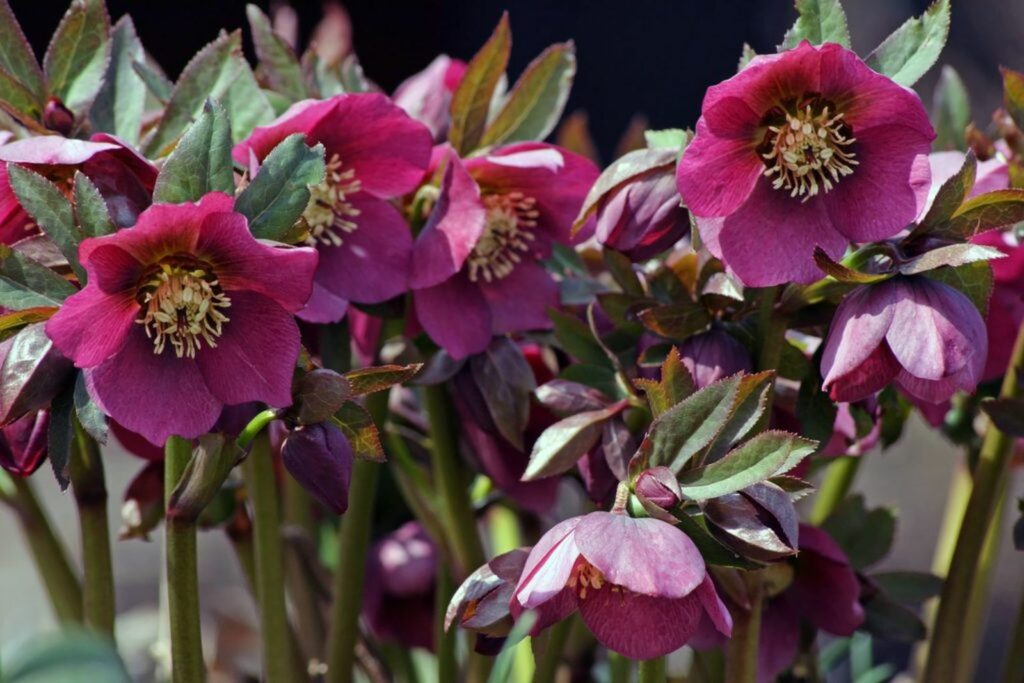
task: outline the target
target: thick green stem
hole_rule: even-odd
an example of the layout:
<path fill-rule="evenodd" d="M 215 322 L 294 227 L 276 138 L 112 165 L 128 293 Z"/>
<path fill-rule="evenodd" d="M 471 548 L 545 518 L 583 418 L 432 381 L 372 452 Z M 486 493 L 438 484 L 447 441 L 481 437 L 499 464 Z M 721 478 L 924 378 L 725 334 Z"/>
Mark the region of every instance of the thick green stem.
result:
<path fill-rule="evenodd" d="M 269 683 L 303 680 L 306 674 L 293 648 L 286 608 L 284 574 L 284 552 L 280 529 L 281 517 L 269 436 L 265 431 L 255 438 L 243 468 L 253 516 L 253 525 L 257 588 L 263 645 L 264 679 Z"/>
<path fill-rule="evenodd" d="M 640 661 L 638 665 L 638 683 L 665 683 L 666 679 L 666 661 L 664 657 L 661 657 L 653 659 Z"/>
<path fill-rule="evenodd" d="M 205 668 L 201 642 L 196 536 L 196 524 L 194 519 L 183 517 L 168 517 L 165 522 L 166 564 L 172 659 L 171 667 L 173 683 L 190 683 L 205 680 Z M 192 449 L 190 442 L 180 437 L 170 437 L 165 445 L 165 507 L 169 505 L 171 494 L 179 481 L 191 457 Z"/>
<path fill-rule="evenodd" d="M 810 518 L 813 525 L 821 525 L 835 510 L 846 497 L 852 487 L 863 456 L 856 457 L 840 457 L 830 464 L 816 496 Z"/>
<path fill-rule="evenodd" d="M 609 677 L 611 683 L 630 683 L 631 675 L 632 661 L 624 656 L 614 652 L 608 651 Z"/>
<path fill-rule="evenodd" d="M 74 418 L 74 442 L 69 463 L 69 472 L 78 511 L 82 538 L 83 576 L 83 607 L 85 622 L 88 626 L 113 638 L 116 612 L 109 523 L 107 511 L 107 493 L 102 459 L 97 445 Z"/>
<path fill-rule="evenodd" d="M 304 557 L 303 548 L 299 543 L 293 543 L 288 547 L 286 571 L 288 593 L 295 610 L 298 634 L 306 659 L 322 662 L 325 654 L 326 636 L 326 624 L 307 562 L 316 562 L 316 557 Z M 303 542 L 315 543 L 315 526 L 310 495 L 292 476 L 285 473 L 285 522 L 303 537 Z"/>
<path fill-rule="evenodd" d="M 455 588 L 450 569 L 443 560 L 439 558 L 435 588 L 435 641 L 437 645 L 437 651 L 438 681 L 453 681 L 457 680 L 458 667 L 456 653 L 458 629 L 454 627 L 446 631 L 444 627 L 445 613 L 449 602 L 454 592 Z"/>
<path fill-rule="evenodd" d="M 1014 439 L 1000 431 L 990 422 L 987 428 L 973 479 L 974 484 L 957 540 L 949 570 L 940 598 L 933 636 L 923 680 L 929 683 L 948 683 L 956 674 L 961 630 L 967 613 L 976 572 L 988 529 L 998 508 L 998 497 L 1003 492 Z M 1005 375 L 1001 391 L 1001 397 L 1018 397 L 1021 389 L 1019 375 L 1024 369 L 1024 324 L 1017 336 L 1010 365 Z"/>
<path fill-rule="evenodd" d="M 535 683 L 555 683 L 558 671 L 563 660 L 562 656 L 572 628 L 573 619 L 564 619 L 547 630 L 547 637 L 543 652 L 536 666 L 536 670 L 534 679 Z"/>
<path fill-rule="evenodd" d="M 424 386 L 423 397 L 430 427 L 433 473 L 440 506 L 442 522 L 448 530 L 458 566 L 458 577 L 462 579 L 486 561 L 476 523 L 475 513 L 469 497 L 465 470 L 459 457 L 457 430 L 452 406 L 444 385 Z"/>
<path fill-rule="evenodd" d="M 785 336 L 787 321 L 786 316 L 776 306 L 780 291 L 780 285 L 764 289 L 761 294 L 758 317 L 759 346 L 758 350 L 757 367 L 758 371 L 778 370 L 781 360 L 783 348 L 786 343 Z M 770 419 L 775 392 L 774 388 L 767 394 L 764 412 L 759 422 L 762 428 L 767 426 Z"/>
<path fill-rule="evenodd" d="M 747 582 L 750 610 L 738 609 L 734 612 L 733 633 L 726 650 L 726 680 L 732 683 L 755 683 L 758 679 L 758 650 L 763 607 L 763 590 L 755 577 L 749 577 Z"/>
<path fill-rule="evenodd" d="M 0 491 L 0 500 L 9 504 L 16 515 L 40 578 L 47 593 L 54 615 L 60 623 L 81 623 L 83 619 L 83 604 L 82 587 L 70 563 L 65 547 L 54 531 L 52 526 L 28 479 L 9 475 L 0 470 L 0 477 L 10 484 L 10 499 L 4 491 Z M 0 482 L 0 489 L 4 488 L 4 482 Z"/>
<path fill-rule="evenodd" d="M 1008 646 L 1001 679 L 1003 683 L 1018 683 L 1024 679 L 1024 595 L 1022 597 L 1014 627 Z"/>

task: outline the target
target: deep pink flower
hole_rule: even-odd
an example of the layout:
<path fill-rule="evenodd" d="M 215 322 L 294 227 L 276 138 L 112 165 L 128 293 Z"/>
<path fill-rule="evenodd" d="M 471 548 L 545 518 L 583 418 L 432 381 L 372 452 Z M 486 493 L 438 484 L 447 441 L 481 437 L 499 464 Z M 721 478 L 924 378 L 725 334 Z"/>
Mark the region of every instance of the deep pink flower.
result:
<path fill-rule="evenodd" d="M 322 143 L 326 151 L 327 173 L 325 181 L 314 189 L 303 218 L 309 230 L 308 243 L 317 247 L 320 254 L 313 293 L 300 317 L 310 322 L 333 322 L 343 318 L 349 302 L 379 303 L 407 291 L 412 243 L 411 231 L 400 211 L 388 201 L 412 191 L 421 181 L 430 157 L 431 133 L 383 95 L 372 93 L 342 94 L 323 101 L 307 100 L 295 104 L 270 125 L 258 128 L 232 150 L 236 161 L 247 165 L 251 154 L 261 162 L 280 141 L 292 134 L 303 133 L 309 144 Z"/>
<path fill-rule="evenodd" d="M 569 616 L 576 608 L 595 637 L 608 648 L 633 659 L 648 659 L 664 655 L 686 644 L 706 617 L 723 635 L 731 635 L 732 620 L 708 576 L 702 556 L 688 536 L 671 525 L 653 518 L 635 518 L 611 512 L 595 512 L 563 521 L 548 531 L 531 551 L 511 602 L 513 615 L 531 608 L 539 613 L 535 632 Z"/>
<path fill-rule="evenodd" d="M 874 447 L 880 441 L 882 419 L 880 406 L 873 396 L 864 401 L 854 404 L 842 402 L 837 404 L 837 412 L 833 427 L 833 434 L 821 453 L 827 456 L 860 456 Z M 870 426 L 866 428 L 855 418 L 854 410 L 859 410 L 861 415 L 870 421 Z"/>
<path fill-rule="evenodd" d="M 408 522 L 376 543 L 368 554 L 366 590 L 363 611 L 375 635 L 379 638 L 396 642 L 404 647 L 420 647 L 432 649 L 434 645 L 434 630 L 433 623 L 435 582 L 437 566 L 437 550 L 419 522 Z"/>
<path fill-rule="evenodd" d="M 834 401 L 851 402 L 867 398 L 893 381 L 905 392 L 922 400 L 938 403 L 947 399 L 958 390 L 973 391 L 981 377 L 986 358 L 987 338 L 984 322 L 974 304 L 961 292 L 943 283 L 924 277 L 897 277 L 877 284 L 862 287 L 846 297 L 837 309 L 827 338 L 821 365 L 825 389 Z"/>
<path fill-rule="evenodd" d="M 49 412 L 44 409 L 23 416 L 0 429 L 0 467 L 15 476 L 26 477 L 35 472 L 44 461 L 47 453 L 48 438 Z"/>
<path fill-rule="evenodd" d="M 417 318 L 430 337 L 456 359 L 484 350 L 493 335 L 552 327 L 546 309 L 558 305 L 558 284 L 538 261 L 550 257 L 553 243 L 574 244 L 587 236 L 585 232 L 572 237 L 572 224 L 599 170 L 591 161 L 552 145 L 541 143 L 519 143 L 498 148 L 485 155 L 462 160 L 447 148 L 438 148 L 437 153 L 445 162 L 439 198 L 415 245 L 410 282 Z"/>
<path fill-rule="evenodd" d="M 975 237 L 971 242 L 997 248 L 1008 256 L 990 261 L 994 276 L 994 284 L 986 320 L 989 342 L 988 356 L 983 374 L 983 380 L 991 380 L 1002 376 L 1008 368 L 1017 331 L 1024 320 L 1024 248 L 1012 231 L 990 231 Z"/>
<path fill-rule="evenodd" d="M 678 348 L 681 359 L 693 378 L 698 389 L 705 387 L 725 377 L 741 372 L 753 372 L 752 360 L 748 349 L 734 337 L 723 329 L 714 328 L 706 332 L 689 337 Z"/>
<path fill-rule="evenodd" d="M 910 90 L 871 70 L 856 54 L 834 43 L 815 47 L 806 42 L 781 54 L 757 57 L 737 75 L 707 90 L 694 137 L 678 166 L 678 189 L 697 222 L 704 243 L 749 286 L 767 286 L 789 281 L 810 282 L 822 277 L 813 259 L 814 247 L 822 247 L 834 260 L 841 257 L 848 243 L 880 240 L 896 234 L 917 217 L 927 195 L 929 170 L 926 155 L 935 134 L 920 99 Z"/>
<path fill-rule="evenodd" d="M 244 216 L 232 211 L 233 199 L 221 193 L 209 193 L 198 203 L 152 206 L 141 214 L 136 226 L 105 237 L 86 239 L 78 252 L 89 277 L 87 287 L 69 298 L 45 328 L 57 348 L 86 371 L 87 385 L 94 400 L 112 418 L 158 445 L 174 434 L 190 439 L 206 432 L 215 424 L 224 406 L 259 401 L 275 406 L 289 406 L 292 374 L 299 349 L 299 331 L 292 314 L 302 308 L 310 292 L 317 254 L 310 248 L 278 248 L 253 239 Z"/>
<path fill-rule="evenodd" d="M 450 107 L 451 99 L 465 72 L 467 64 L 461 60 L 453 59 L 446 55 L 439 55 L 425 69 L 402 82 L 394 92 L 393 101 L 411 116 L 428 127 L 435 141 L 441 141 L 446 137 L 450 122 Z"/>

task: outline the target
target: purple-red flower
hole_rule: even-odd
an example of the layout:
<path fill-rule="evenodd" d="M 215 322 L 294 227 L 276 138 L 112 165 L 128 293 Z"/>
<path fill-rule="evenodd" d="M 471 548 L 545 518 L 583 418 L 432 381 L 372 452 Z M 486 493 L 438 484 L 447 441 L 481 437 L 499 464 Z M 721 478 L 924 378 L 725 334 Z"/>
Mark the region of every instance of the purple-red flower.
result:
<path fill-rule="evenodd" d="M 437 549 L 418 522 L 409 522 L 376 543 L 371 549 L 368 557 L 366 590 L 363 612 L 375 635 L 379 638 L 396 642 L 404 647 L 419 647 L 432 649 L 434 645 L 434 630 L 433 623 L 435 582 L 437 566 Z"/>
<path fill-rule="evenodd" d="M 457 88 L 467 68 L 467 64 L 461 60 L 453 59 L 446 55 L 439 55 L 422 71 L 410 77 L 398 86 L 393 95 L 393 101 L 411 116 L 428 127 L 435 141 L 444 140 L 450 124 L 450 105 L 452 96 Z"/>
<path fill-rule="evenodd" d="M 235 160 L 246 165 L 251 155 L 261 162 L 279 142 L 291 134 L 302 133 L 309 144 L 324 144 L 327 166 L 325 181 L 311 190 L 312 196 L 302 218 L 309 232 L 308 243 L 321 252 L 312 296 L 299 317 L 310 322 L 333 322 L 343 318 L 349 302 L 379 303 L 407 291 L 413 235 L 400 211 L 388 201 L 413 190 L 422 179 L 430 158 L 431 133 L 382 94 L 361 93 L 339 95 L 323 101 L 307 100 L 295 104 L 270 125 L 258 128 L 232 150 Z"/>
<path fill-rule="evenodd" d="M 836 311 L 826 342 L 822 363 L 824 387 L 834 401 L 849 402 L 865 399 L 894 381 L 906 393 L 921 400 L 938 403 L 949 398 L 958 390 L 973 391 L 980 380 L 986 359 L 987 339 L 984 321 L 973 303 L 962 293 L 946 284 L 924 277 L 897 277 L 880 283 L 860 288 L 845 298 Z"/>
<path fill-rule="evenodd" d="M 706 332 L 689 337 L 678 348 L 681 359 L 693 378 L 697 389 L 703 388 L 725 377 L 741 372 L 753 372 L 752 360 L 748 349 L 734 337 L 723 329 L 714 328 Z"/>
<path fill-rule="evenodd" d="M 1024 320 L 1024 248 L 1012 231 L 990 231 L 975 237 L 971 242 L 997 248 L 1008 257 L 989 261 L 995 278 L 986 321 L 989 343 L 988 355 L 982 378 L 988 380 L 1000 377 L 1005 373 L 1010 361 L 1017 331 Z"/>
<path fill-rule="evenodd" d="M 337 426 L 328 422 L 300 426 L 288 433 L 281 448 L 281 454 L 284 465 L 296 480 L 319 501 L 336 514 L 344 514 L 348 503 L 348 493 L 353 461 L 353 450 L 346 437 Z"/>
<path fill-rule="evenodd" d="M 719 598 L 698 549 L 684 533 L 666 522 L 651 518 L 633 518 L 623 514 L 600 511 L 562 521 L 544 535 L 530 553 L 512 600 L 513 615 L 530 608 L 539 614 L 535 632 L 569 616 L 576 608 L 597 640 L 610 649 L 633 659 L 649 659 L 667 654 L 686 644 L 706 618 L 723 635 L 731 635 L 732 620 L 725 606 Z"/>
<path fill-rule="evenodd" d="M 56 347 L 86 371 L 87 386 L 95 402 L 112 418 L 158 445 L 172 435 L 194 438 L 210 430 L 225 406 L 258 401 L 278 407 L 291 404 L 291 377 L 300 346 L 299 331 L 293 316 L 308 300 L 317 257 L 310 248 L 278 248 L 253 239 L 244 216 L 232 211 L 233 199 L 221 193 L 210 193 L 197 203 L 152 206 L 141 214 L 135 226 L 108 236 L 83 240 L 78 255 L 88 274 L 88 286 L 70 297 L 45 327 Z"/>
<path fill-rule="evenodd" d="M 415 245 L 410 280 L 417 319 L 430 337 L 456 359 L 484 350 L 493 335 L 551 327 L 547 309 L 558 305 L 558 284 L 538 260 L 550 257 L 553 243 L 573 244 L 587 235 L 571 236 L 572 224 L 599 170 L 591 161 L 555 146 L 542 143 L 519 143 L 498 148 L 485 155 L 462 160 L 445 148 L 438 148 L 438 153 L 447 155 L 438 200 Z"/>
<path fill-rule="evenodd" d="M 35 472 L 46 458 L 48 439 L 49 411 L 41 410 L 23 416 L 0 429 L 0 467 L 15 476 L 26 477 Z"/>
<path fill-rule="evenodd" d="M 767 286 L 789 281 L 810 282 L 822 277 L 813 259 L 814 247 L 820 247 L 834 259 L 840 258 L 849 243 L 881 240 L 899 232 L 917 217 L 930 188 L 926 154 L 935 135 L 920 99 L 910 90 L 871 70 L 855 53 L 833 43 L 815 46 L 806 42 L 781 54 L 755 57 L 739 74 L 707 90 L 694 138 L 679 164 L 677 177 L 680 194 L 697 221 L 704 243 L 748 286 Z"/>

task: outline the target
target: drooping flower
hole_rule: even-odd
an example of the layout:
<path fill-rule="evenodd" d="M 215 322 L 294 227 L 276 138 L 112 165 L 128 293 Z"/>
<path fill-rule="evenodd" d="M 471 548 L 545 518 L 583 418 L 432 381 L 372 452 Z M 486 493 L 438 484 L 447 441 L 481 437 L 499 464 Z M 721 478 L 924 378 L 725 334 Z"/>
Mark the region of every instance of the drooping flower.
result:
<path fill-rule="evenodd" d="M 706 617 L 722 635 L 731 635 L 732 622 L 707 573 L 703 558 L 689 537 L 668 523 L 652 518 L 633 518 L 623 514 L 600 511 L 562 521 L 544 535 L 530 553 L 512 599 L 513 615 L 531 608 L 539 613 L 535 632 L 565 618 L 577 609 L 594 636 L 606 647 L 634 659 L 648 659 L 664 655 L 686 644 Z"/>
<path fill-rule="evenodd" d="M 981 377 L 987 351 L 987 338 L 984 321 L 973 303 L 962 293 L 946 284 L 924 277 L 897 277 L 880 283 L 860 288 L 845 298 L 837 310 L 828 335 L 821 366 L 825 389 L 834 401 L 851 402 L 867 398 L 892 382 L 912 396 L 935 404 L 948 399 L 958 390 L 973 391 Z"/>
<path fill-rule="evenodd" d="M 694 138 L 679 164 L 677 177 L 680 194 L 697 221 L 703 243 L 749 286 L 766 286 L 789 281 L 809 282 L 822 277 L 812 258 L 815 247 L 820 247 L 834 259 L 840 258 L 849 243 L 880 240 L 896 234 L 917 217 L 930 188 L 926 154 L 935 135 L 920 99 L 910 90 L 871 70 L 855 53 L 833 43 L 815 46 L 806 42 L 781 54 L 755 57 L 739 74 L 707 90 Z"/>
<path fill-rule="evenodd" d="M 689 337 L 679 347 L 680 358 L 694 379 L 696 388 L 703 388 L 725 377 L 741 372 L 753 372 L 752 360 L 748 349 L 734 337 L 723 329 L 715 327 L 708 331 Z"/>
<path fill-rule="evenodd" d="M 467 63 L 442 54 L 435 58 L 425 69 L 402 82 L 394 92 L 393 101 L 411 116 L 428 127 L 435 141 L 439 142 L 445 138 L 450 124 L 450 107 L 451 99 L 463 76 L 467 67 Z"/>
<path fill-rule="evenodd" d="M 407 291 L 412 243 L 411 231 L 401 213 L 389 201 L 414 189 L 422 179 L 430 157 L 431 133 L 383 95 L 372 93 L 342 94 L 323 101 L 307 100 L 295 104 L 270 125 L 258 128 L 232 150 L 235 160 L 246 165 L 251 155 L 261 162 L 281 140 L 294 133 L 304 134 L 309 144 L 324 144 L 327 166 L 325 181 L 312 189 L 310 201 L 302 217 L 308 230 L 308 243 L 321 252 L 312 295 L 300 317 L 310 322 L 333 322 L 343 318 L 349 302 L 379 303 Z"/>
<path fill-rule="evenodd" d="M 173 434 L 192 439 L 210 430 L 225 406 L 257 401 L 280 407 L 291 403 L 291 377 L 299 350 L 299 331 L 292 314 L 301 309 L 309 295 L 317 254 L 310 248 L 278 248 L 254 240 L 243 215 L 233 212 L 233 199 L 221 193 L 210 193 L 197 203 L 152 206 L 141 214 L 135 226 L 108 236 L 84 240 L 78 254 L 89 276 L 86 288 L 68 298 L 45 328 L 57 348 L 86 371 L 87 386 L 93 399 L 112 418 L 158 445 Z"/>
<path fill-rule="evenodd" d="M 373 632 L 379 638 L 395 642 L 406 647 L 419 647 L 432 649 L 434 645 L 434 629 L 433 624 L 435 583 L 437 567 L 437 549 L 420 524 L 416 522 L 408 522 L 376 543 L 368 554 L 366 592 L 363 610 Z"/>
<path fill-rule="evenodd" d="M 484 350 L 493 335 L 552 327 L 546 310 L 558 304 L 558 284 L 538 261 L 550 257 L 553 243 L 572 244 L 586 238 L 586 231 L 572 238 L 572 224 L 599 170 L 590 160 L 545 143 L 518 143 L 497 148 L 486 155 L 463 160 L 446 148 L 437 148 L 438 160 L 445 162 L 439 195 L 433 210 L 415 244 L 410 280 L 417 319 L 431 338 L 456 359 Z"/>
<path fill-rule="evenodd" d="M 495 640 L 501 641 L 514 625 L 510 607 L 515 588 L 520 579 L 531 548 L 518 548 L 493 558 L 470 575 L 455 592 L 446 611 L 444 628 L 449 629 L 455 621 L 463 628 L 476 631 L 478 635 L 477 651 L 481 651 L 481 640 L 485 640 L 483 646 L 493 645 Z"/>
<path fill-rule="evenodd" d="M 975 237 L 972 242 L 996 248 L 1008 256 L 990 261 L 994 277 L 993 290 L 990 298 L 986 324 L 989 342 L 988 354 L 982 378 L 988 380 L 998 378 L 1005 373 L 1010 361 L 1017 331 L 1024 320 L 1024 248 L 1013 231 L 989 231 Z"/>
<path fill-rule="evenodd" d="M 0 466 L 9 473 L 21 477 L 26 477 L 35 472 L 44 461 L 47 453 L 48 437 L 49 413 L 46 409 L 23 416 L 0 429 Z"/>

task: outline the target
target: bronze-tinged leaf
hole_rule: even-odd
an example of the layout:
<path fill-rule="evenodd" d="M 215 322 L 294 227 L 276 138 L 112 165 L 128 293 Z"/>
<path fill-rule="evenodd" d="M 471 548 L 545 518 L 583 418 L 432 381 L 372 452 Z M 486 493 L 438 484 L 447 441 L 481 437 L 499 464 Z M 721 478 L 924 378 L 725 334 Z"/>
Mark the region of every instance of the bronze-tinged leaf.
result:
<path fill-rule="evenodd" d="M 674 340 L 682 341 L 695 334 L 704 330 L 711 322 L 710 315 L 704 306 L 685 298 L 674 303 L 655 307 L 641 311 L 638 316 L 645 327 L 649 330 L 663 337 Z"/>
<path fill-rule="evenodd" d="M 72 362 L 59 353 L 45 333 L 44 323 L 33 323 L 22 329 L 11 341 L 0 371 L 0 425 L 6 425 L 29 412 L 45 407 L 67 384 L 74 370 Z"/>
<path fill-rule="evenodd" d="M 318 368 L 296 379 L 293 386 L 293 404 L 289 411 L 299 423 L 309 425 L 325 421 L 331 418 L 353 395 L 352 385 L 346 377 L 331 370 Z"/>
<path fill-rule="evenodd" d="M 511 37 L 508 15 L 505 11 L 492 35 L 469 63 L 462 79 L 452 98 L 450 107 L 451 121 L 448 135 L 450 143 L 461 156 L 467 155 L 480 145 L 487 123 L 488 112 L 494 92 L 506 70 L 511 47 Z"/>
<path fill-rule="evenodd" d="M 344 376 L 350 383 L 353 395 L 360 396 L 388 389 L 394 385 L 401 384 L 410 380 L 418 373 L 424 365 L 420 363 L 405 365 L 387 365 L 364 368 L 347 372 Z"/>
<path fill-rule="evenodd" d="M 636 380 L 635 384 L 644 391 L 650 405 L 653 417 L 657 418 L 692 394 L 695 388 L 694 381 L 689 371 L 683 363 L 677 347 L 673 346 L 666 357 L 662 364 L 660 381 L 645 379 Z"/>
<path fill-rule="evenodd" d="M 864 273 L 850 268 L 835 261 L 820 247 L 815 247 L 814 254 L 815 262 L 821 270 L 838 281 L 849 284 L 868 284 L 886 279 L 888 275 Z"/>
<path fill-rule="evenodd" d="M 344 434 L 352 448 L 354 456 L 358 458 L 375 462 L 382 462 L 386 460 L 378 429 L 368 411 L 361 405 L 352 401 L 345 402 L 334 416 L 333 421 Z"/>

